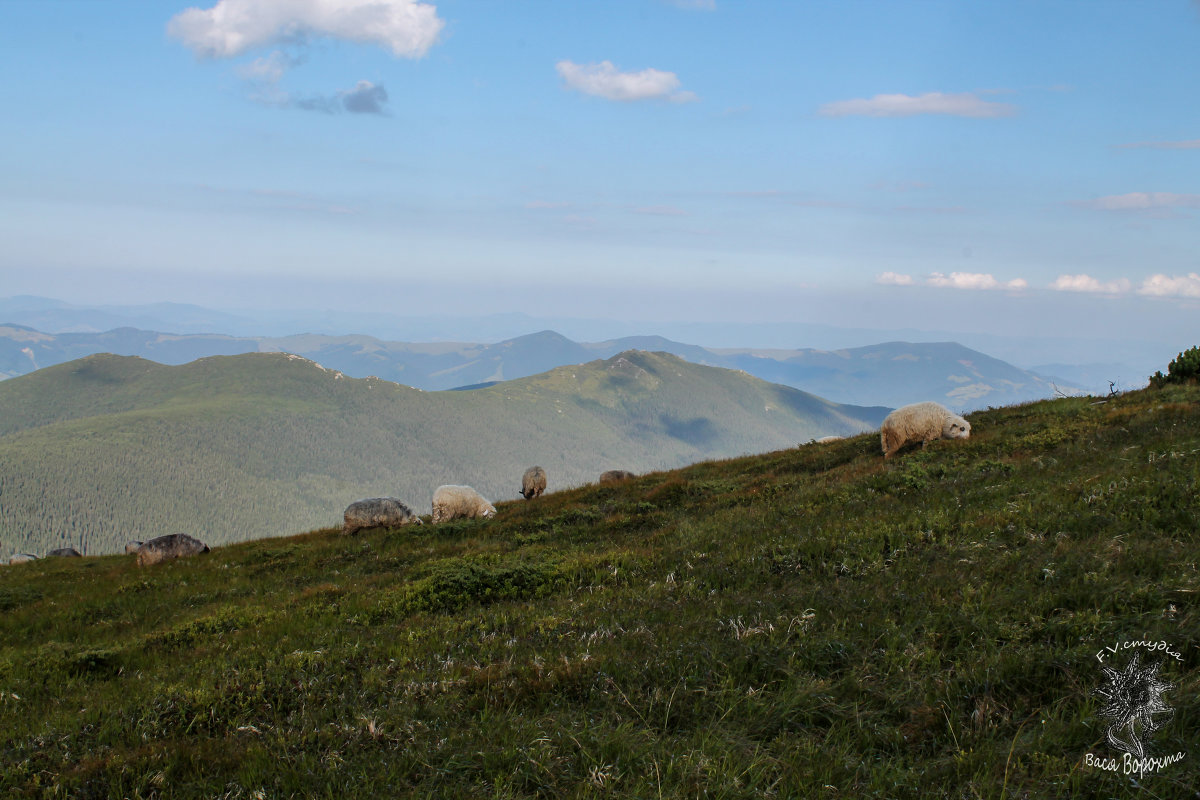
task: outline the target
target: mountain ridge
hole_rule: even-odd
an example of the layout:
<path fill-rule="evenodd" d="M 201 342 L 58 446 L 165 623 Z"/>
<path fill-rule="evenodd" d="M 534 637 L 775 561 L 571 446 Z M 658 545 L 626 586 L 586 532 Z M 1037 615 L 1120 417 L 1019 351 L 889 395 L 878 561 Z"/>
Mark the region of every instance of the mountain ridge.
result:
<path fill-rule="evenodd" d="M 167 334 L 124 327 L 100 334 L 41 334 L 0 325 L 0 373 L 12 376 L 98 352 L 138 355 L 169 364 L 182 364 L 207 355 L 230 355 L 251 352 L 292 352 L 354 377 L 374 376 L 428 390 L 452 389 L 530 376 L 562 365 L 609 357 L 628 349 L 659 350 L 672 353 L 697 364 L 743 370 L 765 380 L 786 385 L 843 403 L 896 406 L 933 398 L 960 411 L 1079 392 L 1069 381 L 1055 381 L 953 342 L 931 343 L 890 342 L 841 350 L 738 348 L 706 348 L 655 336 L 634 336 L 589 343 L 576 342 L 548 329 L 489 344 L 455 342 L 417 343 L 387 341 L 364 335 L 332 336 L 306 333 L 283 337 L 236 337 L 219 334 Z M 910 359 L 899 370 L 884 357 Z"/>
<path fill-rule="evenodd" d="M 94 355 L 0 383 L 0 542 L 18 553 L 50 543 L 90 552 L 117 552 L 126 540 L 182 531 L 216 543 L 269 536 L 329 523 L 351 502 L 366 496 L 400 496 L 416 508 L 427 508 L 433 490 L 442 483 L 467 483 L 495 500 L 514 495 L 524 469 L 537 462 L 550 473 L 551 491 L 593 481 L 606 469 L 657 470 L 708 459 L 793 446 L 827 435 L 845 435 L 876 427 L 888 408 L 844 406 L 729 370 L 691 364 L 668 353 L 629 352 L 465 392 L 429 392 L 377 378 L 353 378 L 294 354 L 260 353 L 210 357 L 174 367 L 131 356 Z"/>

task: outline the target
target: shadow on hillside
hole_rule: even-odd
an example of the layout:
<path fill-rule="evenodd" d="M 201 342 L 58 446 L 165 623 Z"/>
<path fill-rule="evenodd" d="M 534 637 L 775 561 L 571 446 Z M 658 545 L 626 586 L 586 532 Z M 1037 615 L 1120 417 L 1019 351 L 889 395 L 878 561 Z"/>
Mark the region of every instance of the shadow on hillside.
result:
<path fill-rule="evenodd" d="M 666 433 L 673 438 L 680 440 L 690 445 L 701 448 L 711 446 L 717 439 L 719 434 L 715 425 L 710 419 L 703 417 L 696 417 L 685 420 L 676 419 L 667 414 L 660 415 L 660 420 Z"/>

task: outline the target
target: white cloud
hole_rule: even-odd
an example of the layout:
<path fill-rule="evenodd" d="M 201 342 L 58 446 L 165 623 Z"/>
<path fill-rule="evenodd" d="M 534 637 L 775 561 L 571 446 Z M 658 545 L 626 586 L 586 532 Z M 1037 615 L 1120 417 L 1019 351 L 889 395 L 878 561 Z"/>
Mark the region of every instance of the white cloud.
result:
<path fill-rule="evenodd" d="M 614 101 L 631 101 L 651 99 L 663 99 L 675 102 L 690 102 L 698 99 L 693 92 L 679 91 L 680 82 L 675 73 L 649 68 L 636 72 L 620 72 L 609 60 L 596 64 L 580 65 L 564 59 L 556 64 L 556 69 L 568 88 Z"/>
<path fill-rule="evenodd" d="M 987 101 L 972 93 L 948 93 L 935 92 L 914 96 L 899 94 L 880 94 L 868 99 L 853 99 L 833 102 L 823 105 L 819 110 L 820 115 L 832 117 L 853 116 L 902 117 L 926 114 L 936 114 L 980 118 L 992 118 L 1012 115 L 1016 109 L 1012 104 Z"/>
<path fill-rule="evenodd" d="M 1103 282 L 1086 274 L 1078 274 L 1076 275 L 1060 275 L 1051 285 L 1051 289 L 1062 291 L 1115 294 L 1127 292 L 1131 286 L 1130 281 L 1124 278 L 1113 281 Z"/>
<path fill-rule="evenodd" d="M 421 58 L 436 41 L 444 25 L 435 6 L 415 0 L 220 0 L 211 9 L 189 8 L 173 17 L 168 24 L 168 33 L 200 56 L 214 58 L 234 57 L 255 48 L 317 36 L 322 36 L 382 46 L 398 57 Z"/>
<path fill-rule="evenodd" d="M 876 278 L 876 283 L 886 285 L 908 286 L 913 284 L 914 280 L 911 275 L 897 273 L 889 271 L 883 273 Z"/>
<path fill-rule="evenodd" d="M 667 0 L 670 4 L 682 9 L 712 11 L 716 10 L 716 0 Z"/>
<path fill-rule="evenodd" d="M 1138 294 L 1153 296 L 1169 296 L 1193 298 L 1200 298 L 1200 274 L 1192 272 L 1185 276 L 1175 277 L 1159 274 L 1154 275 L 1144 281 L 1142 286 L 1137 290 Z"/>
<path fill-rule="evenodd" d="M 933 287 L 974 290 L 988 290 L 1003 289 L 1018 290 L 1027 288 L 1028 282 L 1020 278 L 1001 283 L 992 274 L 953 272 L 948 276 L 939 272 L 933 272 L 927 279 L 927 284 Z"/>
<path fill-rule="evenodd" d="M 1129 143 L 1118 145 L 1119 148 L 1130 149 L 1138 148 L 1161 149 L 1175 150 L 1180 149 L 1200 149 L 1200 139 L 1193 140 L 1173 141 L 1150 141 Z"/>
<path fill-rule="evenodd" d="M 1200 194 L 1182 194 L 1163 192 L 1134 192 L 1121 195 L 1104 196 L 1082 204 L 1088 207 L 1111 211 L 1140 211 L 1176 208 L 1200 208 Z"/>

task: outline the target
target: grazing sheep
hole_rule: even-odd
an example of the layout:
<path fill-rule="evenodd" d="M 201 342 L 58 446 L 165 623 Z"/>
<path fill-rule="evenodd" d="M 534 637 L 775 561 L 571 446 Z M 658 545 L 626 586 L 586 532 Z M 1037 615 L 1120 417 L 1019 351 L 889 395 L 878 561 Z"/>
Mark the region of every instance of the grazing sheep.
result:
<path fill-rule="evenodd" d="M 145 542 L 137 549 L 137 562 L 139 567 L 156 564 L 171 559 L 209 552 L 209 547 L 201 541 L 185 534 L 171 534 L 154 538 Z"/>
<path fill-rule="evenodd" d="M 636 477 L 634 473 L 624 470 L 609 470 L 602 473 L 598 479 L 601 484 L 621 482 Z"/>
<path fill-rule="evenodd" d="M 81 557 L 81 554 L 73 548 L 67 547 L 69 548 L 61 548 L 53 550 L 47 553 L 47 557 Z"/>
<path fill-rule="evenodd" d="M 527 500 L 540 496 L 546 490 L 547 480 L 546 473 L 542 467 L 538 466 L 533 466 L 526 470 L 522 479 L 522 486 L 519 493 Z"/>
<path fill-rule="evenodd" d="M 421 519 L 405 504 L 397 498 L 385 497 L 359 500 L 349 505 L 344 512 L 343 535 L 348 535 L 365 528 L 382 527 L 391 528 L 411 524 L 423 524 Z"/>
<path fill-rule="evenodd" d="M 432 522 L 437 523 L 457 518 L 492 518 L 497 510 L 472 487 L 459 485 L 443 485 L 436 488 L 432 502 Z"/>
<path fill-rule="evenodd" d="M 143 542 L 138 540 L 130 540 L 125 546 L 125 554 L 136 554 L 139 548 L 142 546 Z"/>
<path fill-rule="evenodd" d="M 969 437 L 971 425 L 964 419 L 935 402 L 927 401 L 905 406 L 895 410 L 886 417 L 881 426 L 881 444 L 885 459 L 889 457 L 905 445 L 920 442 L 924 448 L 930 441 L 941 438 L 953 439 L 957 438 L 964 439 Z"/>
<path fill-rule="evenodd" d="M 15 554 L 11 556 L 8 563 L 12 565 L 28 562 L 39 559 L 36 555 L 24 553 L 19 554 Z"/>

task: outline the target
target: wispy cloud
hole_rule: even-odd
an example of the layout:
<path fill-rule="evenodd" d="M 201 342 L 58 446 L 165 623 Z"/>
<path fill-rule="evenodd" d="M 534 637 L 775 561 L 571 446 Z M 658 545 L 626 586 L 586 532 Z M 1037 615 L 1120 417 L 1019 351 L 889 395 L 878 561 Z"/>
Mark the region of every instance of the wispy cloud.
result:
<path fill-rule="evenodd" d="M 248 206 L 258 210 L 296 212 L 335 215 L 342 216 L 360 213 L 358 209 L 331 201 L 316 195 L 288 190 L 257 188 L 244 189 L 208 184 L 198 184 L 195 188 L 203 193 L 221 196 L 223 203 L 250 201 Z"/>
<path fill-rule="evenodd" d="M 1123 278 L 1105 282 L 1086 274 L 1064 275 L 1059 276 L 1050 286 L 1052 290 L 1088 293 L 1117 294 L 1128 292 L 1131 287 L 1130 280 Z"/>
<path fill-rule="evenodd" d="M 897 273 L 889 271 L 881 274 L 876 278 L 876 283 L 884 285 L 909 286 L 914 285 L 914 278 L 910 275 Z"/>
<path fill-rule="evenodd" d="M 680 81 L 675 73 L 649 68 L 634 72 L 621 72 L 608 60 L 595 64 L 582 65 L 566 60 L 556 63 L 556 69 L 568 88 L 605 99 L 624 102 L 653 99 L 659 99 L 678 103 L 694 101 L 698 99 L 694 93 L 680 90 Z"/>
<path fill-rule="evenodd" d="M 781 198 L 791 194 L 782 190 L 741 190 L 729 191 L 722 193 L 726 196 L 741 198 Z"/>
<path fill-rule="evenodd" d="M 893 207 L 895 211 L 908 214 L 949 215 L 960 215 L 970 213 L 970 208 L 963 206 L 930 206 L 902 205 Z"/>
<path fill-rule="evenodd" d="M 1170 141 L 1149 141 L 1128 143 L 1117 145 L 1118 148 L 1127 149 L 1135 149 L 1139 148 L 1152 149 L 1181 150 L 1200 149 L 1200 139 L 1192 139 L 1194 140 Z"/>
<path fill-rule="evenodd" d="M 317 94 L 297 96 L 282 89 L 275 80 L 264 79 L 251 81 L 254 88 L 250 95 L 250 99 L 265 105 L 331 114 L 342 113 L 388 115 L 385 106 L 388 100 L 388 94 L 384 86 L 360 79 L 354 88 L 341 90 L 333 95 L 323 95 Z"/>
<path fill-rule="evenodd" d="M 1125 194 L 1105 196 L 1077 204 L 1086 207 L 1109 211 L 1148 211 L 1179 208 L 1200 208 L 1200 194 L 1184 194 L 1164 192 L 1134 192 Z"/>
<path fill-rule="evenodd" d="M 1020 290 L 1028 287 L 1028 281 L 1019 278 L 1005 282 L 998 281 L 992 274 L 978 273 L 952 272 L 949 276 L 939 272 L 934 272 L 927 278 L 926 283 L 932 287 L 971 290 L 994 290 L 999 289 Z"/>
<path fill-rule="evenodd" d="M 282 79 L 287 70 L 301 62 L 301 58 L 276 50 L 267 56 L 256 59 L 252 62 L 241 66 L 237 71 L 240 77 L 249 81 L 276 84 Z"/>
<path fill-rule="evenodd" d="M 1200 274 L 1192 272 L 1184 276 L 1168 276 L 1164 274 L 1156 274 L 1145 280 L 1142 285 L 1136 292 L 1141 295 L 1167 297 L 1167 296 L 1193 298 L 1200 298 Z"/>
<path fill-rule="evenodd" d="M 412 0 L 220 0 L 210 9 L 188 8 L 171 19 L 168 24 L 168 34 L 177 39 L 199 56 L 210 58 L 231 58 L 257 48 L 301 41 L 314 37 L 327 37 L 385 47 L 398 57 L 421 58 L 436 43 L 444 24 L 433 5 Z"/>
<path fill-rule="evenodd" d="M 1159 273 L 1145 279 L 1136 291 L 1138 295 L 1158 297 L 1200 298 L 1200 274 L 1194 272 L 1181 276 L 1170 276 Z M 1132 287 L 1131 281 L 1125 278 L 1104 282 L 1085 274 L 1059 276 L 1050 287 L 1054 290 L 1103 294 L 1123 294 L 1129 292 Z"/>
<path fill-rule="evenodd" d="M 527 209 L 561 209 L 573 207 L 573 203 L 562 201 L 552 201 L 537 200 L 527 202 L 524 207 Z"/>
<path fill-rule="evenodd" d="M 664 0 L 669 4 L 682 9 L 691 10 L 714 11 L 716 8 L 716 0 Z"/>
<path fill-rule="evenodd" d="M 647 206 L 634 208 L 633 211 L 638 214 L 656 216 L 686 216 L 688 212 L 673 206 L 667 206 L 660 205 L 656 206 Z"/>
<path fill-rule="evenodd" d="M 975 93 L 948 93 L 934 92 L 915 96 L 900 94 L 880 94 L 871 98 L 843 100 L 825 104 L 818 110 L 822 116 L 833 117 L 856 116 L 887 117 L 905 117 L 919 115 L 946 115 L 976 118 L 992 118 L 1010 116 L 1016 112 L 1016 107 L 1010 104 L 983 100 Z"/>
<path fill-rule="evenodd" d="M 920 181 L 877 181 L 867 187 L 873 190 L 901 193 L 931 188 L 928 183 Z"/>

